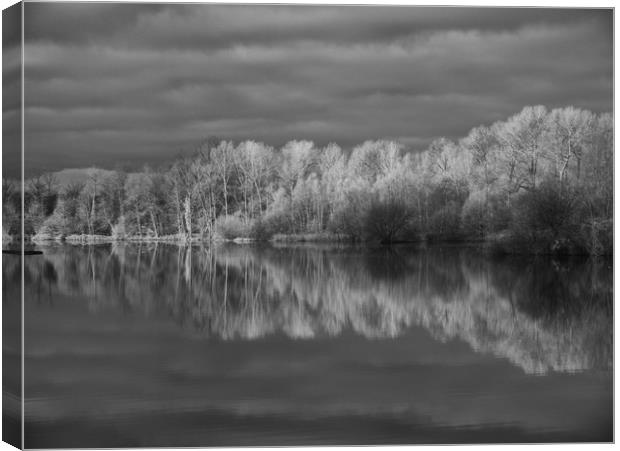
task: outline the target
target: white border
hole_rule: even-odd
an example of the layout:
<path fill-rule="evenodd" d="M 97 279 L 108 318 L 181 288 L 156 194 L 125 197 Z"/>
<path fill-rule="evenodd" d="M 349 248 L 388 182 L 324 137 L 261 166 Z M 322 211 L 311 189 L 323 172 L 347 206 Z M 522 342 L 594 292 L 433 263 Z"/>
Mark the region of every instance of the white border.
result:
<path fill-rule="evenodd" d="M 540 1 L 519 2 L 502 0 L 478 0 L 474 1 L 456 0 L 443 1 L 439 0 L 426 0 L 422 2 L 418 2 L 407 0 L 392 0 L 388 1 L 374 0 L 315 0 L 311 1 L 293 0 L 284 1 L 280 0 L 266 0 L 262 1 L 250 0 L 214 0 L 207 2 L 193 2 L 170 0 L 165 1 L 151 0 L 118 1 L 118 3 L 222 3 L 253 4 L 312 4 L 373 5 L 434 6 L 476 6 L 499 7 L 549 7 L 572 8 L 613 8 L 615 2 L 607 0 L 573 1 L 550 0 Z M 453 446 L 464 446 L 470 449 L 484 449 L 492 451 L 508 447 L 513 450 L 523 450 L 542 447 L 551 447 L 556 449 L 569 450 L 606 449 L 615 445 L 569 444 L 557 445 L 449 445 Z M 615 282 L 620 274 L 616 260 L 615 245 L 614 248 L 614 368 L 616 368 L 615 352 L 618 342 L 615 324 L 616 295 Z M 24 324 L 23 281 L 24 271 L 22 259 L 22 425 L 24 412 L 23 404 L 24 388 L 23 372 L 24 368 Z M 614 9 L 614 112 L 618 99 L 618 94 L 615 89 L 616 75 L 617 77 L 616 64 L 619 40 L 615 31 L 616 13 Z M 371 448 L 379 450 L 406 449 L 425 451 L 436 449 L 438 446 L 380 446 Z M 614 153 L 614 208 L 618 199 L 620 183 L 615 176 L 620 168 L 620 164 Z M 24 178 L 24 112 L 22 108 L 22 182 Z M 614 375 L 614 438 L 616 438 L 615 405 L 616 396 L 615 388 L 618 377 L 617 371 Z M 361 447 L 320 447 L 324 450 L 340 450 L 355 449 Z M 0 5 L 4 9 L 16 3 L 14 0 L 0 0 Z M 0 451 L 16 449 L 5 443 L 0 441 Z M 24 102 L 24 76 L 22 64 L 22 90 L 21 95 L 22 107 Z M 61 0 L 65 2 L 101 2 L 98 0 Z M 22 63 L 24 59 L 23 51 L 24 33 L 22 7 Z M 300 447 L 292 449 L 302 451 L 317 450 L 313 447 Z M 268 450 L 278 450 L 287 448 L 250 448 L 257 451 Z M 158 451 L 163 449 L 184 450 L 191 448 L 149 448 Z M 615 221 L 614 234 L 614 241 L 620 228 Z M 228 450 L 246 450 L 249 448 L 224 448 Z M 615 114 L 614 114 L 614 130 L 618 128 Z M 2 163 L 0 158 L 0 175 L 2 168 Z M 0 58 L 3 53 L 0 46 Z M 23 196 L 22 198 L 22 215 L 23 213 Z M 22 427 L 22 444 L 24 431 Z M 201 449 L 217 449 L 215 448 L 197 448 Z M 0 359 L 0 375 L 2 369 Z M 42 1 L 55 1 L 53 0 L 38 0 Z M 615 133 L 614 135 L 614 151 L 615 145 Z M 2 430 L 0 422 L 0 435 Z M 22 241 L 22 252 L 24 246 Z M 0 132 L 2 127 L 0 122 Z"/>

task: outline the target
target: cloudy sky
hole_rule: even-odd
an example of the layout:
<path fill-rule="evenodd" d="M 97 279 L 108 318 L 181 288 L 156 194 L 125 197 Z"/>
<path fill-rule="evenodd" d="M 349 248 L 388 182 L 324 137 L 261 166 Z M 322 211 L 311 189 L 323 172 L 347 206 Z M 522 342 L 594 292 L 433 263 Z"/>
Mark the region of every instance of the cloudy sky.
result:
<path fill-rule="evenodd" d="M 471 127 L 502 119 L 533 103 L 550 107 L 574 105 L 599 112 L 612 110 L 612 10 L 586 10 L 317 6 L 274 6 L 27 3 L 25 13 L 26 173 L 94 165 L 113 167 L 117 164 L 158 164 L 190 151 L 208 136 L 234 140 L 256 139 L 277 147 L 292 139 L 310 139 L 321 145 L 334 141 L 346 148 L 371 138 L 394 138 L 414 149 L 423 149 L 435 136 L 462 137 Z"/>

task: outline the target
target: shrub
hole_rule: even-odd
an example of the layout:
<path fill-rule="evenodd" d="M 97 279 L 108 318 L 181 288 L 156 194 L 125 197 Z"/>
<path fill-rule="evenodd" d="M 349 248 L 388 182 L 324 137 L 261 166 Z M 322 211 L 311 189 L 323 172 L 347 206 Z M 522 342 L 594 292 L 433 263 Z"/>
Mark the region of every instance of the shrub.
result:
<path fill-rule="evenodd" d="M 489 232 L 486 230 L 488 223 L 488 215 L 489 213 L 485 207 L 485 192 L 479 191 L 471 194 L 468 198 L 463 206 L 461 216 L 461 220 L 464 233 L 473 237 L 482 238 Z"/>
<path fill-rule="evenodd" d="M 249 236 L 254 239 L 260 241 L 268 241 L 276 232 L 276 227 L 267 219 L 263 219 L 259 218 L 252 222 L 249 233 Z"/>
<path fill-rule="evenodd" d="M 117 223 L 111 227 L 111 235 L 114 239 L 121 240 L 125 239 L 127 235 L 126 232 L 125 224 L 125 220 L 124 216 L 120 216 L 118 219 Z"/>
<path fill-rule="evenodd" d="M 238 215 L 228 215 L 226 216 L 221 216 L 216 219 L 215 229 L 218 234 L 225 239 L 231 240 L 237 238 L 249 237 L 249 228 Z"/>
<path fill-rule="evenodd" d="M 512 219 L 510 226 L 510 236 L 525 248 L 522 250 L 540 254 L 548 253 L 557 254 L 568 254 L 583 253 L 585 250 L 579 242 L 580 228 L 578 217 L 575 207 L 576 193 L 570 191 L 566 186 L 563 190 L 557 183 L 549 181 L 540 185 L 537 189 L 528 191 L 517 197 L 514 201 Z"/>
<path fill-rule="evenodd" d="M 454 202 L 450 202 L 431 216 L 430 221 L 429 239 L 454 239 L 462 236 L 461 227 L 461 218 L 459 206 Z"/>
<path fill-rule="evenodd" d="M 385 201 L 375 200 L 370 206 L 365 216 L 364 227 L 365 236 L 370 239 L 377 239 L 384 243 L 389 243 L 400 237 L 402 232 L 408 224 L 412 215 L 410 209 L 402 202 L 395 200 L 391 200 Z"/>
<path fill-rule="evenodd" d="M 553 237 L 558 237 L 564 233 L 570 226 L 570 219 L 573 206 L 571 201 L 571 197 L 569 193 L 563 193 L 559 187 L 549 182 L 541 185 L 539 188 L 524 193 L 515 200 L 513 222 L 520 228 L 535 232 L 549 232 Z"/>
<path fill-rule="evenodd" d="M 613 220 L 608 220 L 595 218 L 588 221 L 584 221 L 580 229 L 579 244 L 591 255 L 613 255 Z"/>
<path fill-rule="evenodd" d="M 365 211 L 358 208 L 352 204 L 342 204 L 337 206 L 332 213 L 328 225 L 328 229 L 331 233 L 350 236 L 353 241 L 361 240 L 364 234 L 364 227 Z"/>
<path fill-rule="evenodd" d="M 484 191 L 477 191 L 470 194 L 462 208 L 461 217 L 461 229 L 464 234 L 473 237 L 481 238 L 504 230 L 508 228 L 510 223 L 510 211 L 505 204 L 504 199 L 499 195 L 491 193 L 487 203 L 485 199 L 486 195 Z"/>
<path fill-rule="evenodd" d="M 59 211 L 55 210 L 53 214 L 44 220 L 42 224 L 34 237 L 39 240 L 55 239 L 63 236 L 67 233 L 65 221 Z"/>

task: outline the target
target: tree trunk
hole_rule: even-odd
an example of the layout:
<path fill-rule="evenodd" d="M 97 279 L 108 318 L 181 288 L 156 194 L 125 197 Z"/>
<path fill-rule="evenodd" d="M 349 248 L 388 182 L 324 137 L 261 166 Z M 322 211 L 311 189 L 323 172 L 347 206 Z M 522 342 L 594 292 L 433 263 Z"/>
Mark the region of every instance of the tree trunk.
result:
<path fill-rule="evenodd" d="M 142 236 L 141 227 L 139 211 L 138 210 L 136 206 L 136 219 L 138 227 L 138 235 L 141 236 Z"/>
<path fill-rule="evenodd" d="M 155 237 L 158 237 L 158 231 L 156 222 L 154 214 L 152 209 L 150 209 L 150 215 L 152 222 Z"/>
<path fill-rule="evenodd" d="M 259 208 L 259 216 L 263 215 L 262 214 L 262 198 L 260 192 L 259 186 L 256 180 L 254 180 L 254 182 L 256 189 L 258 198 Z"/>
<path fill-rule="evenodd" d="M 191 201 L 189 193 L 186 197 L 184 204 L 185 210 L 186 237 L 187 240 L 191 240 L 192 232 L 192 220 Z"/>
<path fill-rule="evenodd" d="M 226 177 L 223 177 L 223 183 L 224 195 L 224 199 L 225 215 L 228 216 L 228 203 L 227 199 L 228 195 L 227 188 L 227 182 Z"/>
<path fill-rule="evenodd" d="M 177 228 L 178 234 L 184 233 L 183 232 L 183 222 L 181 210 L 181 205 L 180 194 L 177 186 L 176 188 L 175 186 L 176 207 L 177 219 Z"/>

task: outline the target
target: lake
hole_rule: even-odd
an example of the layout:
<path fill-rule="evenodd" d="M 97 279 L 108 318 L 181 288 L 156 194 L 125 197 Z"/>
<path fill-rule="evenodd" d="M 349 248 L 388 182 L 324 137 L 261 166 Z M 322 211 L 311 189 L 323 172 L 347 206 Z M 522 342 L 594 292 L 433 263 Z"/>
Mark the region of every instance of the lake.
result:
<path fill-rule="evenodd" d="M 613 277 L 611 260 L 534 257 L 489 257 L 476 247 L 450 246 L 363 247 L 304 245 L 223 245 L 210 248 L 155 244 L 118 244 L 89 246 L 40 245 L 43 255 L 25 257 L 25 447 L 53 447 L 306 445 L 611 441 L 613 437 Z M 5 309 L 19 309 L 20 257 L 3 255 Z"/>

